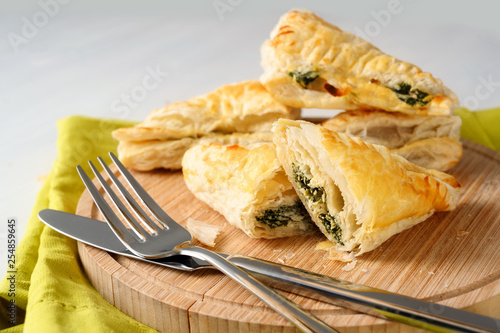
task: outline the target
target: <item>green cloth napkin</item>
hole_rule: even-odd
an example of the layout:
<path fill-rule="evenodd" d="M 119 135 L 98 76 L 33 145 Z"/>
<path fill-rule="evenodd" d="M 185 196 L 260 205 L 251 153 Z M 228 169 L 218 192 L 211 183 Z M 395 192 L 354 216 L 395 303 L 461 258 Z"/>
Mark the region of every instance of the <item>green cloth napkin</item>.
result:
<path fill-rule="evenodd" d="M 41 209 L 50 208 L 74 213 L 84 187 L 76 172 L 75 165 L 82 165 L 90 172 L 86 162 L 99 156 L 106 157 L 108 151 L 116 151 L 117 142 L 109 135 L 114 129 L 135 124 L 127 121 L 97 119 L 75 116 L 59 120 L 58 125 L 59 136 L 57 143 L 58 155 L 51 172 L 39 193 L 26 229 L 25 234 L 16 251 L 15 298 L 8 294 L 11 284 L 9 272 L 0 283 L 0 328 L 5 332 L 146 332 L 154 330 L 132 319 L 108 303 L 90 284 L 83 270 L 79 260 L 75 241 L 56 232 L 39 221 L 37 214 Z M 456 110 L 463 120 L 462 131 L 463 137 L 500 151 L 500 108 L 490 110 L 471 112 L 465 109 Z M 15 310 L 16 324 L 9 323 L 10 303 L 11 299 L 15 299 Z"/>
<path fill-rule="evenodd" d="M 493 108 L 487 110 L 472 112 L 467 109 L 463 108 L 455 111 L 462 119 L 461 136 L 466 139 L 476 142 L 493 149 L 500 151 L 500 108 Z"/>
<path fill-rule="evenodd" d="M 93 160 L 98 156 L 106 157 L 108 151 L 116 151 L 117 143 L 109 133 L 119 127 L 131 126 L 133 122 L 95 119 L 73 116 L 62 120 L 57 123 L 59 134 L 57 145 L 57 158 L 48 177 L 39 193 L 24 235 L 15 253 L 16 259 L 16 270 L 14 286 L 15 298 L 8 295 L 11 288 L 11 274 L 7 273 L 0 285 L 0 329 L 10 332 L 144 332 L 155 331 L 124 314 L 109 303 L 92 287 L 83 270 L 79 260 L 75 241 L 56 232 L 39 221 L 37 214 L 41 209 L 50 208 L 74 213 L 84 187 L 76 171 L 76 165 L 80 164 L 85 167 L 87 172 L 91 172 L 86 161 Z M 11 299 L 15 300 L 16 310 L 15 316 L 19 324 L 13 326 L 9 323 L 10 303 Z"/>

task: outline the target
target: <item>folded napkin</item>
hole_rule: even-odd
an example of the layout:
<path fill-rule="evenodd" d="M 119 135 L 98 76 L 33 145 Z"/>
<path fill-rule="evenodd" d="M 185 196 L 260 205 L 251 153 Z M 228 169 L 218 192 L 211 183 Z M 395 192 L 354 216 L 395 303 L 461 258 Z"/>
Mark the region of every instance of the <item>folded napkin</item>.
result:
<path fill-rule="evenodd" d="M 463 108 L 455 111 L 462 119 L 461 136 L 466 139 L 476 142 L 493 149 L 500 151 L 500 108 L 493 108 L 487 110 L 472 112 L 467 109 Z"/>
<path fill-rule="evenodd" d="M 116 152 L 117 143 L 109 134 L 116 128 L 134 125 L 130 121 L 103 120 L 74 116 L 61 120 L 57 123 L 59 134 L 57 145 L 57 158 L 48 177 L 39 193 L 24 235 L 16 251 L 15 298 L 9 297 L 10 273 L 0 283 L 0 310 L 2 314 L 0 321 L 0 328 L 8 332 L 152 332 L 156 331 L 140 323 L 118 310 L 104 299 L 91 285 L 84 272 L 79 259 L 75 241 L 56 232 L 39 221 L 37 214 L 41 209 L 50 208 L 74 213 L 84 187 L 76 171 L 76 165 L 81 164 L 87 172 L 91 172 L 87 164 L 87 160 L 95 160 L 96 156 L 106 157 L 108 151 Z M 15 318 L 19 324 L 13 325 L 9 323 L 9 303 L 12 298 L 16 301 Z"/>
<path fill-rule="evenodd" d="M 9 273 L 0 282 L 0 328 L 7 332 L 146 332 L 154 330 L 132 319 L 107 302 L 90 284 L 83 270 L 79 260 L 75 241 L 56 232 L 39 221 L 37 215 L 40 210 L 50 208 L 74 213 L 84 186 L 76 172 L 75 167 L 80 164 L 89 172 L 87 161 L 94 160 L 98 156 L 106 157 L 108 151 L 116 151 L 117 143 L 109 134 L 116 128 L 131 126 L 132 122 L 117 120 L 94 119 L 78 116 L 74 116 L 58 121 L 59 136 L 57 143 L 58 155 L 51 172 L 39 193 L 26 229 L 25 234 L 16 251 L 15 298 L 15 310 L 16 324 L 9 323 L 10 303 L 12 298 L 9 294 L 11 282 Z M 456 110 L 463 120 L 462 133 L 463 137 L 500 151 L 500 108 L 490 110 L 471 112 L 465 109 Z"/>

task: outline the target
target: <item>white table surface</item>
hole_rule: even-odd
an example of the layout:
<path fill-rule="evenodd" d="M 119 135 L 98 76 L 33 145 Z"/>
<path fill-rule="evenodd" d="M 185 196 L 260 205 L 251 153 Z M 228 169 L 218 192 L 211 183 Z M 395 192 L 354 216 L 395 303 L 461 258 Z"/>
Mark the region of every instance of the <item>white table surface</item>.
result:
<path fill-rule="evenodd" d="M 223 84 L 258 78 L 260 74 L 260 47 L 282 14 L 293 8 L 307 8 L 342 29 L 362 35 L 385 52 L 416 65 L 438 77 L 459 96 L 461 103 L 474 110 L 500 106 L 500 4 L 497 0 L 453 1 L 408 0 L 364 1 L 261 1 L 239 0 L 173 1 L 145 1 L 31 0 L 3 1 L 0 5 L 0 109 L 5 122 L 1 131 L 0 272 L 4 273 L 7 263 L 7 221 L 13 217 L 17 222 L 16 240 L 21 240 L 37 194 L 56 157 L 56 120 L 72 115 L 82 115 L 107 118 L 142 120 L 152 109 L 211 91 Z M 130 95 L 140 90 L 148 70 L 159 73 L 157 86 L 148 88 L 146 96 Z M 318 110 L 305 110 L 305 116 L 318 116 Z"/>

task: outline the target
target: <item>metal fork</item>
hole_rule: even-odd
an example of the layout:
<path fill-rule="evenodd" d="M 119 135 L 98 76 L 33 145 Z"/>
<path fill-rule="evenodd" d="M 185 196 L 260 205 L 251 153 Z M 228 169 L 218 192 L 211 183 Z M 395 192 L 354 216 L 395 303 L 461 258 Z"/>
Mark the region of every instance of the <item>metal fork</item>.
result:
<path fill-rule="evenodd" d="M 201 247 L 191 246 L 192 236 L 186 229 L 172 219 L 151 197 L 123 165 L 113 153 L 108 153 L 120 173 L 141 201 L 158 223 L 154 222 L 99 156 L 98 160 L 124 200 L 135 213 L 135 217 L 122 202 L 91 161 L 88 162 L 97 179 L 128 225 L 128 229 L 114 212 L 81 166 L 77 167 L 78 172 L 96 205 L 115 234 L 129 250 L 140 257 L 149 258 L 163 258 L 179 254 L 201 259 L 206 261 L 254 294 L 275 310 L 283 315 L 296 326 L 304 332 L 337 332 L 318 318 L 256 279 L 218 254 Z M 142 223 L 138 223 L 138 218 Z"/>

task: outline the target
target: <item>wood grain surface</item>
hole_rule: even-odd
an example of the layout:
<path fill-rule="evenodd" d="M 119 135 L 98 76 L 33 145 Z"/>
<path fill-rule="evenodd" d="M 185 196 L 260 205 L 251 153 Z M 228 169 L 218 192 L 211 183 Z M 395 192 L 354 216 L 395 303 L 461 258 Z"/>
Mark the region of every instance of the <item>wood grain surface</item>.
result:
<path fill-rule="evenodd" d="M 426 221 L 392 237 L 378 248 L 359 257 L 354 269 L 346 271 L 346 264 L 328 259 L 327 253 L 315 249 L 316 244 L 325 239 L 321 234 L 305 237 L 294 237 L 272 240 L 250 239 L 241 231 L 230 226 L 222 216 L 195 198 L 185 186 L 181 173 L 162 170 L 150 172 L 132 172 L 138 180 L 167 212 L 175 220 L 184 225 L 189 217 L 225 227 L 214 250 L 222 253 L 248 255 L 312 271 L 318 273 L 421 299 L 500 318 L 500 154 L 488 148 L 464 140 L 464 154 L 462 160 L 449 172 L 459 180 L 463 188 L 458 207 L 452 212 L 436 213 Z M 253 295 L 219 272 L 210 269 L 193 272 L 178 271 L 113 254 L 79 243 L 79 250 L 83 266 L 92 284 L 109 302 L 138 321 L 164 332 L 294 332 L 295 328 Z M 411 327 L 383 320 L 338 307 L 330 303 L 287 292 L 282 293 L 342 332 L 397 332 L 415 331 Z M 103 220 L 88 194 L 84 192 L 78 205 L 77 214 Z"/>

